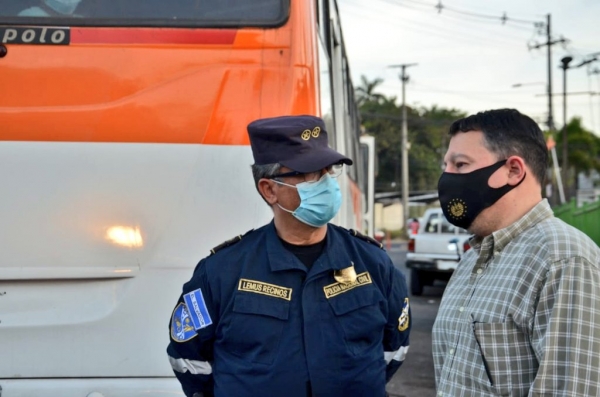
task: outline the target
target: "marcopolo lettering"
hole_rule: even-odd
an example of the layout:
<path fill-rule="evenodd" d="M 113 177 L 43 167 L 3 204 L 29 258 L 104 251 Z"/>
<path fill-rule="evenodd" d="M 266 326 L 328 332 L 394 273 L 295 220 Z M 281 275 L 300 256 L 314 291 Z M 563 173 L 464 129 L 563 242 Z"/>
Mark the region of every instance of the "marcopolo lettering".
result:
<path fill-rule="evenodd" d="M 292 290 L 291 288 L 284 287 L 253 280 L 244 279 L 240 279 L 239 283 L 238 290 L 243 291 L 261 294 L 278 298 L 284 299 L 289 301 L 291 300 Z"/>
<path fill-rule="evenodd" d="M 40 27 L 0 27 L 0 43 L 5 44 L 31 44 L 40 45 L 68 45 L 70 42 L 70 28 Z"/>

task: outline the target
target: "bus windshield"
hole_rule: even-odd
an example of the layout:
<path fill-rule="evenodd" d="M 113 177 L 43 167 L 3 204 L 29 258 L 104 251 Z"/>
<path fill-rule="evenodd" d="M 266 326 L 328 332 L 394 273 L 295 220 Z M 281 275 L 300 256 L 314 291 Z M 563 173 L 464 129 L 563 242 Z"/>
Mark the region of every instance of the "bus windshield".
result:
<path fill-rule="evenodd" d="M 236 27 L 253 26 L 262 27 L 279 26 L 287 20 L 289 9 L 289 0 L 0 0 L 0 24 L 22 24 L 84 26 L 170 26 L 193 27 Z"/>

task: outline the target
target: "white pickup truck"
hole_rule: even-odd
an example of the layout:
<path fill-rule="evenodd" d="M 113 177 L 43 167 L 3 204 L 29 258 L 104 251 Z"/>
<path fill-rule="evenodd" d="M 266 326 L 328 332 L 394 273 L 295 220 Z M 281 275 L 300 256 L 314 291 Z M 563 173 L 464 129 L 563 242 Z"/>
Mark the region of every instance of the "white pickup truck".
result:
<path fill-rule="evenodd" d="M 427 209 L 425 213 L 419 220 L 420 224 L 418 233 L 411 236 L 408 243 L 408 249 L 406 265 L 411 271 L 410 278 L 410 287 L 412 295 L 422 295 L 424 286 L 431 286 L 436 279 L 448 281 L 455 269 L 462 254 L 470 248 L 468 241 L 470 236 L 466 230 L 457 227 L 449 223 L 443 214 L 441 208 Z"/>

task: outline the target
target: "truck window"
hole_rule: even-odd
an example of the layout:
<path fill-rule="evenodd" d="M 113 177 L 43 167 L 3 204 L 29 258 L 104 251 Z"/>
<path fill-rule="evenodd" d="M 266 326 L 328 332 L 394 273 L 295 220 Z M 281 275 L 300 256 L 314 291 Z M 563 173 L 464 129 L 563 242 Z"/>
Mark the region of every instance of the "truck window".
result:
<path fill-rule="evenodd" d="M 425 232 L 428 233 L 438 233 L 439 217 L 437 213 L 432 213 L 434 214 L 431 214 L 428 220 L 425 228 Z"/>
<path fill-rule="evenodd" d="M 468 232 L 464 229 L 457 227 L 449 222 L 445 217 L 446 216 L 442 216 L 441 227 L 441 233 L 451 233 L 468 234 Z"/>

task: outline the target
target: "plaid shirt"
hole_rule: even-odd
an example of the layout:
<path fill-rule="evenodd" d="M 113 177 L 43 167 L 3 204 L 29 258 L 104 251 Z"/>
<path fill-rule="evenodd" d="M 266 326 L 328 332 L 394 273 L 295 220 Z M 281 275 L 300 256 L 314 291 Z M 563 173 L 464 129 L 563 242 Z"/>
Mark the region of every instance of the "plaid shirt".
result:
<path fill-rule="evenodd" d="M 464 255 L 445 291 L 433 329 L 433 352 L 438 396 L 458 397 L 467 396 L 600 396 L 600 249 L 586 236 L 555 217 L 545 199 L 517 222 L 484 238 L 471 238 L 472 249 Z"/>

